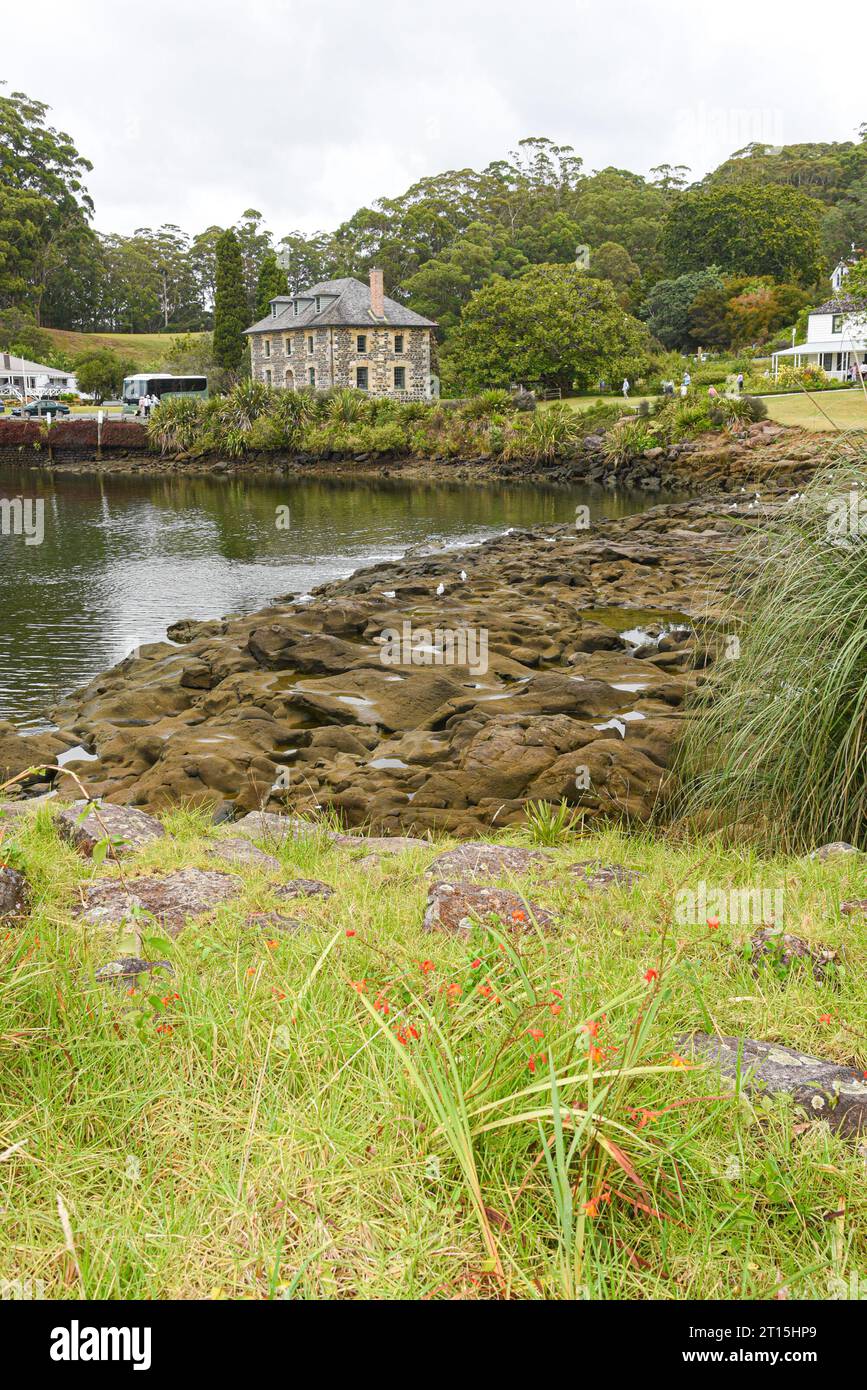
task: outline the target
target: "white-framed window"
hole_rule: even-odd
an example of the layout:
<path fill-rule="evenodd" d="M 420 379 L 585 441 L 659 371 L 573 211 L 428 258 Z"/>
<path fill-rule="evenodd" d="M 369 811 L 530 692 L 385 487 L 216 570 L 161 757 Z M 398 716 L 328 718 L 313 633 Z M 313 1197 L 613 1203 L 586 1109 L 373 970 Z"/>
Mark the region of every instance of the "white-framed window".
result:
<path fill-rule="evenodd" d="M 843 313 L 832 314 L 832 334 L 842 333 L 843 328 Z"/>

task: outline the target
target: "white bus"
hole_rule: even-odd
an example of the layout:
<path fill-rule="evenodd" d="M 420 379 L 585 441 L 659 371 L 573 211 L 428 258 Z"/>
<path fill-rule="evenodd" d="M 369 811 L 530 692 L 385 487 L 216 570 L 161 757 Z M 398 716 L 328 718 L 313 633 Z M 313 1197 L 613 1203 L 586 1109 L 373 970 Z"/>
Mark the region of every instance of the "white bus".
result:
<path fill-rule="evenodd" d="M 169 373 L 143 373 L 124 378 L 122 398 L 124 415 L 137 413 L 140 399 L 145 396 L 156 397 L 159 401 L 165 396 L 199 397 L 206 398 L 208 394 L 208 382 L 206 376 L 176 375 Z"/>

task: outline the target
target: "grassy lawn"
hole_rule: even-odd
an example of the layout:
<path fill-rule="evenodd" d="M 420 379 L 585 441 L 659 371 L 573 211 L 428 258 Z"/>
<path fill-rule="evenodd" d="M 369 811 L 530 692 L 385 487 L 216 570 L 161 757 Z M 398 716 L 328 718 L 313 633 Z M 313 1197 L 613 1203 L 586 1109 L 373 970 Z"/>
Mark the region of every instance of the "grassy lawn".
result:
<path fill-rule="evenodd" d="M 182 335 L 175 333 L 159 334 L 81 333 L 57 329 L 46 329 L 57 348 L 74 356 L 86 351 L 108 347 L 135 364 L 138 370 L 156 369 L 160 367 L 175 338 Z M 189 335 L 196 338 L 202 335 Z"/>
<path fill-rule="evenodd" d="M 867 429 L 867 395 L 859 388 L 843 391 L 823 391 L 806 394 L 771 396 L 764 397 L 769 417 L 779 423 L 799 427 L 809 431 L 826 432 L 835 428 L 840 430 Z"/>
<path fill-rule="evenodd" d="M 513 936 L 477 926 L 468 940 L 421 932 L 428 851 L 411 850 L 366 869 L 316 831 L 284 847 L 261 844 L 281 860 L 281 879 L 313 876 L 335 886 L 334 896 L 278 904 L 306 929 L 272 936 L 242 925 L 247 911 L 276 908 L 271 876 L 239 868 L 244 896 L 172 941 L 141 942 L 71 918 L 77 885 L 118 869 L 85 862 L 57 839 L 46 808 L 10 832 L 33 887 L 34 910 L 26 923 L 0 932 L 0 1274 L 45 1281 L 48 1298 L 489 1298 L 506 1292 L 521 1298 L 768 1299 L 783 1285 L 791 1298 L 827 1299 L 832 1282 L 866 1268 L 864 1161 L 857 1148 L 784 1105 L 734 1096 L 711 1071 L 683 1064 L 677 1034 L 697 1028 L 784 1042 L 861 1070 L 866 1064 L 867 930 L 860 919 L 840 917 L 839 900 L 867 894 L 861 855 L 834 861 L 776 861 L 609 832 L 559 843 L 528 894 L 560 915 L 559 933 Z M 751 927 L 672 925 L 674 894 L 700 883 L 785 890 L 786 930 L 847 950 L 835 981 L 820 983 L 807 971 L 752 970 L 742 949 Z M 125 861 L 124 874 L 208 862 L 208 817 L 177 811 L 165 819 L 172 836 Z M 132 995 L 92 981 L 95 967 L 129 953 L 169 959 L 177 972 Z M 643 871 L 637 885 L 593 892 L 564 871 L 568 863 L 598 857 Z M 58 1218 L 58 1193 L 69 1214 L 71 1243 Z"/>
<path fill-rule="evenodd" d="M 564 398 L 562 402 L 556 399 L 540 402 L 539 406 L 543 409 L 561 403 L 578 412 L 584 412 L 601 403 L 607 405 L 623 405 L 623 399 L 622 394 L 611 395 Z M 625 404 L 636 407 L 643 401 L 654 401 L 663 398 L 652 396 L 631 395 Z"/>

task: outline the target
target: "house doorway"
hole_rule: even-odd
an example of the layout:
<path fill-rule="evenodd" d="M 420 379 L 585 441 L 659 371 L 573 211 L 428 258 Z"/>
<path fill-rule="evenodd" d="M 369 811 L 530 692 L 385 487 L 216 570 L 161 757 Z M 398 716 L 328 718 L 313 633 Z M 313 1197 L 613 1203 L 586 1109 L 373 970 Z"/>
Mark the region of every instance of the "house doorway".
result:
<path fill-rule="evenodd" d="M 295 378 L 293 368 L 286 368 L 284 384 L 286 390 L 295 390 Z"/>

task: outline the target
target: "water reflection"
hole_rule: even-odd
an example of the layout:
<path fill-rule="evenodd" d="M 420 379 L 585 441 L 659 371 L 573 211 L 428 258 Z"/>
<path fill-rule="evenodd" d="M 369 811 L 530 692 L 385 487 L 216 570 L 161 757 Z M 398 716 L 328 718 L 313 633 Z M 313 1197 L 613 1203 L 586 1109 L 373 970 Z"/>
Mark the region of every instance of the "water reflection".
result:
<path fill-rule="evenodd" d="M 4 467 L 0 472 L 0 497 L 26 496 L 44 500 L 44 543 L 26 546 L 21 535 L 0 535 L 0 718 L 37 723 L 56 698 L 121 659 L 136 643 L 163 639 L 167 625 L 181 617 L 205 618 L 256 609 L 282 593 L 301 592 L 377 560 L 397 557 L 410 547 L 433 542 L 447 545 L 477 541 L 504 529 L 570 520 L 578 504 L 589 505 L 592 517 L 618 515 L 642 509 L 642 500 L 587 488 L 547 488 L 529 484 L 481 485 L 393 481 L 309 480 L 242 481 L 236 478 L 53 475 Z M 277 528 L 277 508 L 288 509 L 289 528 Z"/>

